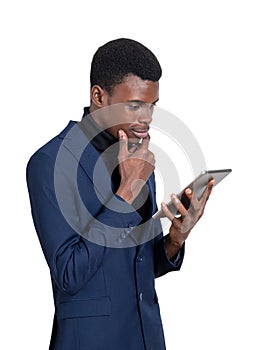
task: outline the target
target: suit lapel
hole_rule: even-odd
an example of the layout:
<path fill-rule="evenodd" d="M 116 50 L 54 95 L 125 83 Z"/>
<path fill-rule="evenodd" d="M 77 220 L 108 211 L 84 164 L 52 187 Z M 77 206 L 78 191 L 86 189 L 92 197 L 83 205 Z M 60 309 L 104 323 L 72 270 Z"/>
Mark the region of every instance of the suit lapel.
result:
<path fill-rule="evenodd" d="M 153 173 L 147 182 L 148 187 L 149 191 L 149 194 L 151 202 L 151 215 L 153 215 L 156 207 L 155 190 L 155 186 L 154 173 Z"/>
<path fill-rule="evenodd" d="M 93 147 L 91 143 L 87 137 L 79 127 L 77 123 L 72 125 L 71 122 L 68 126 L 59 136 L 63 138 L 62 147 L 66 148 L 75 158 L 79 164 L 88 176 L 93 184 L 98 197 L 102 203 L 106 202 L 112 194 L 111 182 L 111 178 L 108 171 L 106 166 L 99 152 Z"/>

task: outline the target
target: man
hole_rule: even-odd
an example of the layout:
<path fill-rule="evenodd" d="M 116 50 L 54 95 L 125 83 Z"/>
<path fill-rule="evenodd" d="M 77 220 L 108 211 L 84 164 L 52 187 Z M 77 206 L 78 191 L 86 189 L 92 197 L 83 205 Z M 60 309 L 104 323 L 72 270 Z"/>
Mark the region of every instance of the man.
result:
<path fill-rule="evenodd" d="M 157 209 L 155 200 L 154 155 L 149 149 L 149 130 L 153 109 L 159 98 L 159 80 L 161 76 L 161 68 L 154 54 L 141 44 L 129 39 L 116 39 L 100 47 L 94 55 L 91 67 L 91 84 L 90 107 L 85 109 L 81 122 L 77 123 L 71 121 L 61 133 L 41 148 L 31 157 L 27 169 L 27 180 L 34 222 L 44 254 L 50 269 L 55 306 L 55 312 L 50 350 L 103 350 L 107 349 L 122 350 L 163 350 L 165 345 L 157 297 L 154 286 L 154 279 L 170 271 L 179 270 L 183 259 L 185 241 L 193 227 L 202 215 L 214 181 L 210 182 L 200 201 L 194 198 L 190 189 L 185 192 L 191 203 L 188 211 L 176 196 L 172 194 L 172 199 L 181 216 L 175 218 L 164 203 L 161 207 L 172 223 L 168 234 L 164 238 L 159 220 L 153 220 L 152 216 Z"/>

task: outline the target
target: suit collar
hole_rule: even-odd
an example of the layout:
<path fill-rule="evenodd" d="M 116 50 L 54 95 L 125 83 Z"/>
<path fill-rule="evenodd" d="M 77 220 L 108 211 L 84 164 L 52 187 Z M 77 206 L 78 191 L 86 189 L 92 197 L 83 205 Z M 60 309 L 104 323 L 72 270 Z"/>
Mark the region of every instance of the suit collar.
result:
<path fill-rule="evenodd" d="M 70 120 L 66 127 L 62 130 L 58 136 L 61 139 L 67 138 L 68 139 L 73 136 L 70 134 L 70 130 L 74 127 L 73 126 L 77 124 L 77 122 L 72 120 Z"/>
<path fill-rule="evenodd" d="M 109 181 L 109 175 L 106 167 L 104 163 L 101 159 L 100 154 L 92 145 L 87 137 L 80 128 L 77 122 L 70 121 L 64 130 L 59 134 L 59 138 L 63 139 L 61 146 L 61 151 L 65 150 L 67 153 L 70 152 L 85 172 L 90 179 L 94 185 L 98 196 L 99 196 L 101 201 L 105 201 L 109 200 L 109 196 L 111 193 L 111 181 Z"/>

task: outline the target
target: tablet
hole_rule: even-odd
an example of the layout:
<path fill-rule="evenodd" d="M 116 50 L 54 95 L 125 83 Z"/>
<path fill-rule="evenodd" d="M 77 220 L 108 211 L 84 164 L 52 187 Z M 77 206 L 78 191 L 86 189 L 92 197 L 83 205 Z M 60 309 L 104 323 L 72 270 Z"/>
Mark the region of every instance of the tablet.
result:
<path fill-rule="evenodd" d="M 200 199 L 208 183 L 211 179 L 214 179 L 214 187 L 221 181 L 229 174 L 230 174 L 232 170 L 230 169 L 223 169 L 219 170 L 208 170 L 204 171 L 193 181 L 187 186 L 177 195 L 186 209 L 188 209 L 190 202 L 188 198 L 185 193 L 186 188 L 191 188 L 193 192 L 197 199 Z M 171 201 L 167 203 L 168 208 L 172 213 L 173 215 L 177 215 L 177 210 L 172 202 L 173 201 Z M 165 217 L 165 215 L 162 210 L 157 211 L 153 216 L 154 219 L 158 219 L 164 217 Z"/>

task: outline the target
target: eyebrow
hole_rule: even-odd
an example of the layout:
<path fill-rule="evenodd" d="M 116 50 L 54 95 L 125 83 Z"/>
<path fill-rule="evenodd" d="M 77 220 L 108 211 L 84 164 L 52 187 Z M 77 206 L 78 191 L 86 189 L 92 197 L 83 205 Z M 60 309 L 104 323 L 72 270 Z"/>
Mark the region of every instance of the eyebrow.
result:
<path fill-rule="evenodd" d="M 144 104 L 148 104 L 148 103 L 144 102 L 146 101 L 138 100 L 128 100 L 127 103 L 135 103 Z M 149 103 L 150 104 L 154 104 L 153 105 L 157 103 L 159 100 L 159 98 L 153 102 Z"/>

